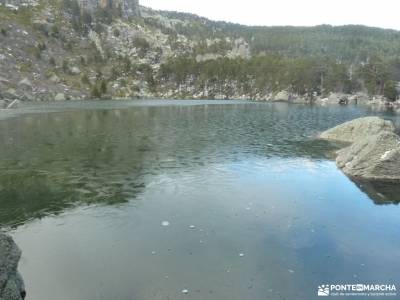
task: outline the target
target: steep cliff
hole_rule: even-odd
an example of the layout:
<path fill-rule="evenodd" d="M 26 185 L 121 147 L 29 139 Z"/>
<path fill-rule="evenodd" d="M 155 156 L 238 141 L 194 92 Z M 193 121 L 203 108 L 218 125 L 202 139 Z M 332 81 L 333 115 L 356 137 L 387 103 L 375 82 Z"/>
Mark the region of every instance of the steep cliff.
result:
<path fill-rule="evenodd" d="M 90 13 L 95 13 L 98 8 L 106 10 L 111 9 L 115 9 L 120 11 L 123 18 L 127 18 L 132 17 L 139 16 L 140 14 L 139 0 L 78 0 L 79 5 L 81 9 Z"/>

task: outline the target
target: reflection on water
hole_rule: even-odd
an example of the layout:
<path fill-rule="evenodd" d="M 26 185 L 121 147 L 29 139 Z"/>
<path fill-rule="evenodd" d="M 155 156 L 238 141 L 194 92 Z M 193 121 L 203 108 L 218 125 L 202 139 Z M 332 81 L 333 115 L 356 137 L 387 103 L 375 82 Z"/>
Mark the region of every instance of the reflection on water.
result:
<path fill-rule="evenodd" d="M 400 187 L 398 183 L 392 183 L 384 181 L 356 181 L 354 178 L 353 180 L 360 189 L 368 195 L 368 197 L 372 199 L 375 204 L 380 205 L 390 204 L 394 204 L 398 205 L 400 202 Z"/>
<path fill-rule="evenodd" d="M 374 206 L 380 203 L 398 203 L 397 191 L 383 192 L 379 185 L 360 185 L 365 194 L 336 168 L 328 155 L 340 146 L 314 139 L 318 132 L 348 120 L 370 114 L 367 110 L 358 108 L 289 106 L 285 104 L 268 104 L 196 101 L 192 102 L 164 102 L 150 101 L 137 104 L 87 103 L 77 109 L 72 106 L 54 108 L 52 113 L 31 113 L 0 121 L 0 204 L 0 226 L 11 231 L 24 252 L 21 269 L 33 299 L 94 299 L 313 299 L 318 285 L 328 283 L 393 282 L 400 266 L 398 230 L 399 208 L 393 205 Z M 171 222 L 169 227 L 160 226 L 163 221 Z M 180 292 L 184 289 L 190 290 L 186 296 Z"/>

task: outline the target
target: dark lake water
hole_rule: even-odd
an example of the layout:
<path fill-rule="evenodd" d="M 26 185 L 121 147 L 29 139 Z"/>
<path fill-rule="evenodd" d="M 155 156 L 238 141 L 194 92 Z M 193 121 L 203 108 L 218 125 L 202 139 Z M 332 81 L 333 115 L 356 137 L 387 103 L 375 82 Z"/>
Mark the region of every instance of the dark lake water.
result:
<path fill-rule="evenodd" d="M 133 102 L 83 102 L 33 106 L 14 112 L 0 112 L 0 228 L 13 236 L 23 251 L 20 269 L 26 283 L 29 299 L 35 300 L 184 299 L 248 300 L 269 299 L 317 299 L 317 287 L 322 284 L 396 284 L 400 289 L 400 194 L 398 186 L 353 182 L 336 168 L 331 153 L 340 146 L 315 139 L 317 133 L 348 120 L 367 115 L 379 115 L 400 122 L 397 117 L 389 113 L 377 113 L 361 107 L 314 107 L 267 103 L 191 101 L 137 101 Z"/>

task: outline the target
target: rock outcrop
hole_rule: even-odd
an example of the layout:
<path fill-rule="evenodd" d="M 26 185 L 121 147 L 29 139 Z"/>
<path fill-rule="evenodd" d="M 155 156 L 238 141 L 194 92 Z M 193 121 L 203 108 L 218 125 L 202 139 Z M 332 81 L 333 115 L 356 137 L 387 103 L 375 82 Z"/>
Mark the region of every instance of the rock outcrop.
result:
<path fill-rule="evenodd" d="M 392 122 L 384 120 L 378 117 L 366 117 L 364 118 L 356 119 L 345 123 L 324 132 L 319 136 L 323 139 L 333 140 L 352 143 L 358 140 L 364 140 L 374 135 L 376 135 L 386 131 L 390 132 L 394 132 L 395 128 Z"/>
<path fill-rule="evenodd" d="M 81 9 L 93 13 L 95 13 L 98 8 L 107 9 L 119 9 L 121 12 L 123 17 L 127 18 L 137 16 L 141 15 L 140 14 L 139 0 L 78 0 L 79 6 L 80 4 Z"/>
<path fill-rule="evenodd" d="M 372 180 L 400 180 L 400 137 L 393 133 L 389 132 L 383 132 L 377 135 L 373 135 L 364 139 L 359 140 L 353 144 L 351 146 L 338 151 L 338 155 L 336 160 L 337 164 L 343 171 L 345 173 L 353 177 Z"/>
<path fill-rule="evenodd" d="M 376 117 L 368 117 L 351 121 L 338 126 L 321 134 L 321 138 L 325 139 L 352 143 L 351 145 L 338 151 L 336 161 L 337 165 L 342 169 L 344 173 L 356 179 L 371 180 L 375 180 L 396 181 L 400 180 L 400 137 L 394 133 L 395 129 L 392 123 Z"/>
<path fill-rule="evenodd" d="M 276 95 L 275 96 L 273 100 L 274 101 L 282 101 L 286 102 L 290 100 L 291 96 L 290 95 L 287 91 L 282 91 L 280 92 Z"/>
<path fill-rule="evenodd" d="M 26 294 L 24 284 L 21 276 L 17 270 L 19 260 L 21 256 L 21 252 L 17 245 L 16 245 L 11 237 L 0 233 L 0 300 L 20 300 L 24 299 Z"/>
<path fill-rule="evenodd" d="M 66 99 L 66 97 L 64 93 L 57 93 L 54 99 L 56 101 L 65 101 Z"/>

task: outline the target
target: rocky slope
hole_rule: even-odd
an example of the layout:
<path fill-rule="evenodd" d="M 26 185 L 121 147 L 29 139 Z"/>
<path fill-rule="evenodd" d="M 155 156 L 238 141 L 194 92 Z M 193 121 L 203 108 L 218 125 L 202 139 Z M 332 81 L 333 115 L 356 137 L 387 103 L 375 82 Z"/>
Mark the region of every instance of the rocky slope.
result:
<path fill-rule="evenodd" d="M 340 27 L 320 26 L 312 28 L 269 27 L 249 27 L 221 22 L 214 22 L 194 15 L 157 11 L 139 6 L 137 0 L 25 0 L 19 1 L 7 0 L 8 5 L 0 5 L 0 108 L 8 106 L 14 99 L 29 101 L 107 98 L 194 98 L 243 99 L 289 101 L 301 103 L 319 102 L 323 104 L 357 101 L 329 94 L 334 92 L 347 93 L 364 92 L 356 99 L 364 99 L 367 92 L 371 94 L 384 94 L 395 99 L 397 93 L 393 82 L 400 81 L 400 63 L 398 52 L 400 32 L 356 26 Z M 376 58 L 379 53 L 385 53 L 384 57 Z M 376 71 L 372 76 L 370 70 Z"/>

